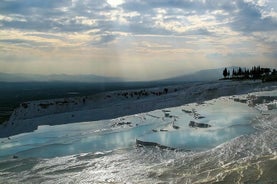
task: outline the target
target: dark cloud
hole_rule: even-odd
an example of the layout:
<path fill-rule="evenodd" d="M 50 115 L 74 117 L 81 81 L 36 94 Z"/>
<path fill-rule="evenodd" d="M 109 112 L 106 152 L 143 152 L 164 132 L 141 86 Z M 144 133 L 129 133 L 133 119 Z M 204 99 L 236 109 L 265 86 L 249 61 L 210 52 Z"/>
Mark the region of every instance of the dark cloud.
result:
<path fill-rule="evenodd" d="M 239 12 L 235 15 L 233 15 L 234 19 L 230 24 L 231 28 L 237 31 L 243 32 L 247 34 L 252 32 L 263 31 L 268 31 L 277 30 L 277 19 L 273 17 L 263 17 L 262 12 L 262 8 L 255 4 L 251 3 L 247 3 L 243 1 L 237 1 L 237 4 L 236 2 L 238 8 L 237 12 Z"/>
<path fill-rule="evenodd" d="M 245 32 L 263 31 L 267 31 L 277 29 L 277 22 L 276 17 L 262 17 L 262 11 L 269 11 L 258 5 L 252 2 L 246 2 L 242 0 L 237 0 L 233 1 L 227 0 L 209 0 L 203 1 L 197 0 L 193 1 L 187 0 L 157 0 L 149 1 L 145 0 L 139 1 L 128 0 L 122 7 L 129 11 L 137 11 L 142 14 L 143 17 L 146 14 L 155 15 L 154 8 L 163 8 L 166 10 L 168 10 L 166 15 L 169 17 L 164 21 L 178 20 L 175 16 L 169 16 L 175 14 L 170 10 L 175 9 L 184 10 L 179 15 L 187 16 L 193 14 L 198 15 L 202 15 L 208 12 L 211 12 L 216 10 L 220 10 L 228 14 L 225 15 L 215 15 L 218 21 L 221 21 L 227 18 L 233 19 L 229 24 L 232 29 L 236 31 Z"/>
<path fill-rule="evenodd" d="M 48 34 L 42 33 L 29 33 L 27 34 L 23 34 L 26 36 L 31 36 L 43 38 L 50 39 L 64 40 L 64 37 L 55 35 Z"/>
<path fill-rule="evenodd" d="M 57 15 L 61 14 L 57 10 L 58 8 L 67 7 L 71 5 L 71 1 L 63 0 L 58 0 L 60 1 L 54 0 L 41 1 L 39 0 L 30 0 L 26 1 L 18 0 L 2 0 L 0 3 L 0 10 L 1 14 L 21 14 L 27 16 L 33 15 L 31 16 L 44 15 L 50 12 L 50 16 L 57 14 Z"/>
<path fill-rule="evenodd" d="M 203 3 L 200 1 L 192 1 L 186 0 L 188 1 L 180 0 L 153 0 L 149 1 L 145 0 L 137 1 L 130 0 L 126 0 L 126 2 L 121 6 L 126 10 L 131 11 L 146 12 L 150 12 L 152 9 L 157 8 L 172 8 L 189 9 L 193 9 L 197 8 L 202 9 L 203 5 L 202 7 Z"/>
<path fill-rule="evenodd" d="M 3 29 L 14 29 L 23 30 L 40 31 L 50 31 L 53 29 L 53 25 L 56 24 L 56 23 L 50 20 L 45 19 L 43 20 L 28 20 L 28 17 L 26 21 L 17 21 L 19 20 L 10 21 L 4 20 L 0 21 L 1 26 L 0 27 Z"/>
<path fill-rule="evenodd" d="M 102 46 L 107 44 L 115 40 L 117 36 L 116 35 L 116 34 L 110 32 L 96 31 L 94 32 L 90 32 L 89 34 L 97 37 L 98 39 L 91 41 L 88 42 L 87 45 L 97 45 Z"/>
<path fill-rule="evenodd" d="M 5 43 L 9 43 L 13 44 L 16 43 L 14 44 L 19 43 L 23 43 L 27 40 L 17 39 L 0 39 L 0 42 Z"/>
<path fill-rule="evenodd" d="M 100 0 L 88 1 L 78 1 L 74 2 L 66 0 L 48 0 L 50 1 L 30 0 L 26 1 L 14 0 L 12 1 L 4 0 L 0 2 L 0 15 L 6 18 L 0 19 L 0 29 L 13 29 L 22 30 L 26 32 L 33 31 L 45 33 L 70 32 L 82 32 L 94 29 L 99 29 L 105 32 L 105 30 L 110 30 L 111 26 L 111 21 L 106 18 L 101 12 L 108 12 L 112 10 L 109 4 L 104 1 Z M 111 38 L 105 34 L 103 34 L 102 42 L 111 40 Z M 85 21 L 91 21 L 95 24 L 90 24 Z"/>
<path fill-rule="evenodd" d="M 217 10 L 223 10 L 227 12 L 234 12 L 236 10 L 237 6 L 236 4 L 237 0 L 229 1 L 231 0 L 219 0 L 221 1 L 215 0 L 206 0 L 205 3 L 203 1 L 203 8 L 206 10 L 212 11 Z"/>
<path fill-rule="evenodd" d="M 112 34 L 102 34 L 99 40 L 95 42 L 92 43 L 95 45 L 101 45 L 109 43 L 115 40 L 116 38 L 116 36 Z"/>
<path fill-rule="evenodd" d="M 58 0 L 60 1 L 53 0 L 45 1 L 35 0 L 21 1 L 17 0 L 11 1 L 4 0 L 3 2 L 0 2 L 0 11 L 2 15 L 11 18 L 9 19 L 0 21 L 2 28 L 11 28 L 28 30 L 41 31 L 50 31 L 69 32 L 84 31 L 95 27 L 96 26 L 87 25 L 78 23 L 76 17 L 81 16 L 85 17 L 89 19 L 104 19 L 105 17 L 101 16 L 99 11 L 109 11 L 110 7 L 105 1 L 96 0 L 92 1 L 84 1 L 76 1 L 76 3 L 66 0 Z M 18 15 L 21 15 L 26 20 L 20 21 L 13 17 Z"/>
<path fill-rule="evenodd" d="M 52 45 L 48 42 L 42 42 L 30 40 L 22 39 L 0 39 L 0 43 L 2 43 L 14 45 L 21 45 L 27 47 L 31 47 L 44 46 L 48 45 L 48 46 Z"/>
<path fill-rule="evenodd" d="M 69 33 L 82 32 L 99 29 L 102 35 L 100 43 L 112 41 L 116 38 L 116 34 L 109 35 L 107 32 L 124 32 L 132 34 L 169 35 L 197 35 L 214 36 L 216 33 L 206 26 L 197 25 L 197 28 L 178 30 L 163 26 L 160 23 L 171 25 L 170 24 L 176 22 L 181 23 L 181 26 L 186 26 L 185 21 L 188 16 L 203 16 L 208 15 L 217 10 L 224 13 L 213 14 L 216 20 L 223 24 L 220 26 L 228 26 L 234 31 L 248 34 L 259 31 L 271 31 L 277 29 L 277 19 L 271 16 L 264 17 L 263 12 L 268 10 L 254 2 L 246 2 L 242 0 L 205 0 L 207 1 L 197 0 L 126 0 L 124 4 L 117 8 L 112 7 L 104 0 L 83 1 L 53 0 L 42 1 L 40 0 L 2 0 L 0 3 L 0 15 L 9 18 L 0 19 L 0 29 L 15 29 L 27 31 L 48 32 L 52 33 L 59 32 Z M 135 16 L 125 16 L 126 22 L 120 22 L 111 12 L 118 10 L 120 7 L 122 12 L 126 14 L 135 12 L 139 13 Z M 156 18 L 159 13 L 159 9 L 165 10 L 161 19 L 159 23 Z M 85 21 L 92 21 L 91 25 Z M 187 27 L 194 23 L 189 22 Z"/>
<path fill-rule="evenodd" d="M 203 28 L 198 28 L 200 29 L 189 30 L 191 31 L 187 31 L 183 34 L 188 35 L 202 35 L 207 36 L 211 36 L 214 34 L 211 32 L 207 30 L 209 29 Z"/>
<path fill-rule="evenodd" d="M 129 33 L 131 33 L 135 35 L 173 35 L 174 33 L 173 31 L 167 30 L 163 28 L 156 27 L 152 21 L 152 24 L 146 24 L 145 22 L 137 23 L 133 23 L 133 22 L 127 25 L 123 25 L 119 27 L 115 28 L 115 30 L 124 32 Z"/>

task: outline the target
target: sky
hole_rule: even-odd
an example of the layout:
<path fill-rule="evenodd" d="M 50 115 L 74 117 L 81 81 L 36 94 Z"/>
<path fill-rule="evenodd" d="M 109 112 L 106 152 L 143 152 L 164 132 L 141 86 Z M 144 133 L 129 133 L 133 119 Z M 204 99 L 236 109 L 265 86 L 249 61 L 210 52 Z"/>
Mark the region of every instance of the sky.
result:
<path fill-rule="evenodd" d="M 264 67 L 277 67 L 277 0 L 105 0 L 0 0 L 0 72 L 11 73 L 44 74 L 90 74 L 113 77 L 119 77 L 128 80 L 146 80 L 161 79 L 185 74 L 204 69 L 218 68 L 228 66 L 246 66 L 260 65 Z"/>

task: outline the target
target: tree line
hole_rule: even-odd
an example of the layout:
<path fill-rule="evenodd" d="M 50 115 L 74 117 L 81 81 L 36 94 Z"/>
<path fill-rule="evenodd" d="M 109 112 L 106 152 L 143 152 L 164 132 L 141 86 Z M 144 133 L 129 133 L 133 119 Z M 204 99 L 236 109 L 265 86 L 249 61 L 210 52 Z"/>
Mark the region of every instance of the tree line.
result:
<path fill-rule="evenodd" d="M 253 80 L 260 79 L 264 81 L 276 81 L 277 79 L 277 73 L 276 69 L 264 68 L 263 68 L 259 66 L 253 66 L 251 69 L 238 67 L 239 68 L 234 68 L 232 69 L 232 73 L 226 68 L 224 68 L 223 73 L 224 79 L 243 80 Z"/>

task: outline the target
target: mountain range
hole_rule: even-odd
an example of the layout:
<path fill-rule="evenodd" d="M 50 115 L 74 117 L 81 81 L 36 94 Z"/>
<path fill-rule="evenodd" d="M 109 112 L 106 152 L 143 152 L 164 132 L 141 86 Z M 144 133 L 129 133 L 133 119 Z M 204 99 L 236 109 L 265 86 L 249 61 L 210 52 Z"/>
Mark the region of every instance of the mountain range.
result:
<path fill-rule="evenodd" d="M 0 73 L 0 82 L 48 82 L 52 81 L 71 82 L 86 82 L 95 83 L 116 82 L 124 82 L 125 80 L 121 78 L 107 77 L 103 76 L 91 75 L 76 75 L 60 74 L 50 75 L 28 74 L 16 74 L 4 73 Z M 159 81 L 177 81 L 175 82 L 184 81 L 207 81 L 216 80 L 223 77 L 222 72 L 224 68 L 218 68 L 216 69 L 201 70 L 190 74 L 188 74 L 174 77 L 161 80 Z M 228 67 L 227 69 L 231 71 L 234 68 L 238 68 L 236 67 Z"/>
<path fill-rule="evenodd" d="M 123 79 L 117 78 L 107 77 L 103 76 L 91 75 L 75 75 L 59 74 L 49 75 L 29 74 L 16 74 L 4 73 L 0 73 L 0 81 L 3 82 L 49 82 L 53 81 L 70 82 L 84 82 L 97 83 L 114 82 L 118 82 L 123 81 Z"/>
<path fill-rule="evenodd" d="M 189 74 L 178 76 L 166 79 L 164 80 L 167 81 L 202 81 L 208 81 L 217 80 L 221 78 L 223 78 L 223 71 L 225 67 L 223 68 L 210 69 L 202 70 Z M 233 69 L 237 69 L 240 67 L 234 66 L 230 67 L 226 67 L 231 73 Z"/>

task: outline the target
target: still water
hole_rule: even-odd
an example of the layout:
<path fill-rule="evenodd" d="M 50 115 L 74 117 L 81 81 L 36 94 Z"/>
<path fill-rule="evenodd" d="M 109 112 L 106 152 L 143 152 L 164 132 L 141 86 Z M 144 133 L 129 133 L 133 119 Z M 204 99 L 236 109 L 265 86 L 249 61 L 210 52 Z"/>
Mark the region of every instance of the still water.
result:
<path fill-rule="evenodd" d="M 0 183 L 123 183 L 163 183 L 193 183 L 227 181 L 243 181 L 251 183 L 262 181 L 277 181 L 273 171 L 276 170 L 276 121 L 275 110 L 270 111 L 266 116 L 256 109 L 244 103 L 236 102 L 230 97 L 222 97 L 199 104 L 194 103 L 172 108 L 163 109 L 141 114 L 132 115 L 115 119 L 53 126 L 41 126 L 35 131 L 14 136 L 0 140 Z M 136 146 L 136 140 L 153 143 L 171 149 L 162 149 L 157 146 Z M 193 127 L 189 126 L 190 121 L 209 125 L 209 128 Z"/>

